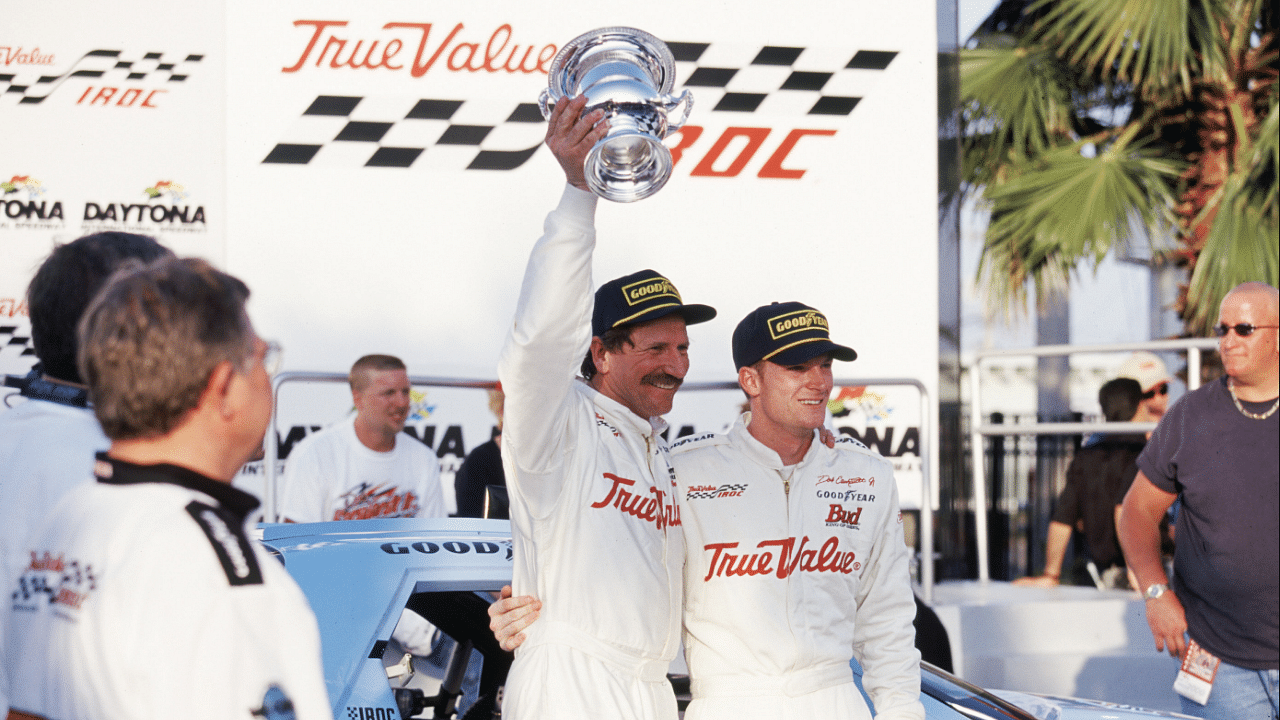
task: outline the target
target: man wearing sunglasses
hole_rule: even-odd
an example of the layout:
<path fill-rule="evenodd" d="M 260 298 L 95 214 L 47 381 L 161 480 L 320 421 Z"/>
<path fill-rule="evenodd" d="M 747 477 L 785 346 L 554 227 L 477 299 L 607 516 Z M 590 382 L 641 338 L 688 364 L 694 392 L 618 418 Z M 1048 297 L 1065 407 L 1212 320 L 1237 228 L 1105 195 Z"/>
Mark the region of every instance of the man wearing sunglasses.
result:
<path fill-rule="evenodd" d="M 1130 378 L 1138 382 L 1142 390 L 1140 416 L 1146 417 L 1148 421 L 1159 421 L 1168 409 L 1168 397 L 1170 376 L 1164 363 L 1156 354 L 1146 351 L 1135 351 L 1121 366 L 1116 377 L 1123 378 Z"/>
<path fill-rule="evenodd" d="M 1156 647 L 1184 660 L 1176 685 L 1185 713 L 1213 719 L 1277 718 L 1280 680 L 1280 449 L 1280 302 L 1276 287 L 1253 281 L 1236 287 L 1222 300 L 1216 332 L 1226 376 L 1186 395 L 1162 420 L 1138 461 L 1139 471 L 1124 501 L 1118 528 L 1125 556 L 1145 595 L 1147 616 Z M 1179 496 L 1182 502 L 1176 529 L 1177 540 L 1172 587 L 1160 559 L 1159 519 Z"/>
<path fill-rule="evenodd" d="M 1044 574 L 1016 579 L 1014 585 L 1045 587 L 1058 586 L 1065 571 L 1067 581 L 1084 585 L 1095 585 L 1100 589 L 1123 589 L 1127 583 L 1123 557 L 1116 535 L 1115 514 L 1136 473 L 1136 461 L 1147 441 L 1143 433 L 1099 434 L 1097 441 L 1079 448 L 1068 467 L 1066 484 L 1059 495 L 1049 527 L 1046 546 Z M 1158 419 L 1146 416 L 1139 381 L 1129 377 L 1119 377 L 1108 382 L 1099 389 L 1099 403 L 1107 422 L 1151 422 Z M 1067 548 L 1078 525 L 1086 541 L 1088 577 L 1072 567 L 1063 568 Z"/>

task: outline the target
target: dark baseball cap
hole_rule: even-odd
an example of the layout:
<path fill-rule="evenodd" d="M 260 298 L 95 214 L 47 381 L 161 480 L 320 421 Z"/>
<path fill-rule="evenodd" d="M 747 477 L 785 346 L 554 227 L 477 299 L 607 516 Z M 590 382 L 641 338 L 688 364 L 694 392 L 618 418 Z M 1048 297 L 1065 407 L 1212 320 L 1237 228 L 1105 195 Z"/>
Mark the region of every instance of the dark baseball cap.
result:
<path fill-rule="evenodd" d="M 733 358 L 737 369 L 766 360 L 782 365 L 798 365 L 824 353 L 830 353 L 834 359 L 851 362 L 858 356 L 853 349 L 830 341 L 828 321 L 820 311 L 798 302 L 774 303 L 758 308 L 747 315 L 737 326 L 732 337 Z"/>
<path fill-rule="evenodd" d="M 678 291 L 667 278 L 653 270 L 648 269 L 606 282 L 596 291 L 592 323 L 593 336 L 603 336 L 609 329 L 656 320 L 672 313 L 678 313 L 690 325 L 708 321 L 716 317 L 716 310 L 709 306 L 697 304 L 684 304 Z"/>

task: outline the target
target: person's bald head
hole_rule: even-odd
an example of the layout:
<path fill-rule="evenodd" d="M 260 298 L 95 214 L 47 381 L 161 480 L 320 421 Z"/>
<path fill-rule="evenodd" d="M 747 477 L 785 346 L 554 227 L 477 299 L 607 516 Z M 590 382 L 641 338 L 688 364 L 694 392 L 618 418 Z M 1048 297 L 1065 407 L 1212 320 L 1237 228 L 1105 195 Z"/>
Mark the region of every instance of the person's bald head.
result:
<path fill-rule="evenodd" d="M 1266 283 L 1254 281 L 1242 283 L 1231 290 L 1224 298 L 1220 307 L 1225 307 L 1228 301 L 1233 299 L 1239 302 L 1247 301 L 1255 303 L 1266 313 L 1270 323 L 1275 324 L 1280 318 L 1280 290 Z"/>
<path fill-rule="evenodd" d="M 1226 373 L 1239 383 L 1247 385 L 1274 386 L 1280 373 L 1280 308 L 1280 294 L 1275 287 L 1261 282 L 1246 282 L 1232 289 L 1222 301 L 1215 333 L 1219 335 L 1219 350 Z"/>

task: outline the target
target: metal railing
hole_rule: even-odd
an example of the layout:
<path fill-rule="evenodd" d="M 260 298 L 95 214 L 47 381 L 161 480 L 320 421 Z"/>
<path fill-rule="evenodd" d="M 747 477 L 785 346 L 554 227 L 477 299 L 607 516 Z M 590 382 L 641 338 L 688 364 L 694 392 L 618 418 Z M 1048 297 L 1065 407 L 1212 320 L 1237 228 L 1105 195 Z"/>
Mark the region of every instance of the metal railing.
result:
<path fill-rule="evenodd" d="M 920 392 L 920 417 L 921 433 L 919 450 L 922 472 L 920 538 L 922 561 L 920 565 L 922 593 L 926 602 L 932 602 L 934 578 L 933 559 L 932 448 L 936 446 L 937 428 L 933 418 L 928 389 L 921 381 L 907 378 L 888 378 L 884 379 L 835 379 L 835 385 L 841 387 L 874 386 L 913 386 Z M 276 466 L 278 458 L 277 421 L 281 386 L 290 382 L 347 382 L 347 373 L 290 371 L 280 373 L 273 378 L 273 406 L 264 458 L 264 517 L 274 522 L 277 518 Z M 410 383 L 415 386 L 453 387 L 487 389 L 495 385 L 496 380 L 466 379 L 420 376 L 409 376 Z M 738 382 L 688 382 L 681 386 L 681 392 L 719 390 L 738 390 Z"/>
<path fill-rule="evenodd" d="M 975 354 L 974 362 L 969 368 L 970 396 L 970 448 L 973 472 L 973 505 L 979 581 L 990 580 L 986 480 L 983 437 L 990 435 L 1032 435 L 1100 433 L 1150 432 L 1158 423 L 1110 422 L 1085 423 L 1075 422 L 1008 424 L 984 424 L 982 420 L 981 379 L 983 362 L 996 357 L 1049 357 L 1088 353 L 1130 352 L 1137 350 L 1186 352 L 1188 390 L 1196 390 L 1200 384 L 1202 350 L 1217 350 L 1217 340 L 1210 338 L 1192 338 L 1090 346 L 1068 345 L 1055 345 L 1030 348 L 983 351 Z"/>
<path fill-rule="evenodd" d="M 278 458 L 277 421 L 281 386 L 290 382 L 315 382 L 344 383 L 348 382 L 348 373 L 298 371 L 279 372 L 272 380 L 273 403 L 268 438 L 264 450 L 264 518 L 271 522 L 278 522 L 276 483 L 276 469 Z M 483 389 L 492 389 L 497 381 L 423 376 L 409 376 L 410 385 L 444 387 L 457 387 Z"/>

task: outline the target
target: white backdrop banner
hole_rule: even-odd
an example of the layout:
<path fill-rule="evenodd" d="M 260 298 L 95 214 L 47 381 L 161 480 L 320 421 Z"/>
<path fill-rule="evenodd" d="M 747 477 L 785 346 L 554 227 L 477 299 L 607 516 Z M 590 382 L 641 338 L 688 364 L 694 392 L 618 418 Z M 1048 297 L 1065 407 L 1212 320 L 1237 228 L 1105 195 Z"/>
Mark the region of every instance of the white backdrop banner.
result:
<path fill-rule="evenodd" d="M 0 249 L 0 373 L 25 373 L 34 362 L 24 296 L 34 270 L 55 245 L 90 233 L 115 230 L 151 235 L 182 255 L 201 255 L 220 265 L 225 265 L 225 167 L 224 10 L 220 3 L 197 3 L 175 11 L 157 12 L 155 4 L 135 2 L 103 3 L 78 1 L 59 3 L 17 3 L 6 7 L 0 31 Z"/>
<path fill-rule="evenodd" d="M 797 299 L 824 311 L 837 341 L 855 347 L 860 358 L 836 375 L 919 378 L 934 395 L 937 373 L 937 148 L 935 3 L 931 0 L 703 4 L 658 0 L 634 7 L 584 2 L 544 8 L 510 0 L 462 3 L 225 0 L 154 13 L 151 4 L 21 4 L 10 9 L 0 36 L 0 180 L 7 180 L 0 225 L 6 256 L 0 279 L 0 329 L 23 339 L 23 291 L 34 266 L 54 242 L 106 227 L 153 234 L 180 253 L 208 255 L 250 284 L 250 311 L 261 334 L 284 344 L 286 369 L 345 372 L 357 357 L 374 351 L 399 355 L 416 375 L 492 378 L 528 251 L 563 188 L 563 174 L 541 142 L 545 127 L 535 103 L 559 46 L 590 28 L 636 26 L 668 42 L 677 60 L 676 92 L 689 88 L 696 99 L 688 125 L 667 140 L 676 161 L 672 179 L 660 193 L 635 204 L 600 203 L 596 282 L 651 267 L 670 277 L 688 301 L 711 304 L 721 312 L 717 320 L 691 329 L 691 381 L 731 381 L 730 337 L 736 322 L 757 305 Z M 734 415 L 716 410 L 671 420 L 700 431 L 721 429 Z M 463 448 L 487 439 L 483 392 L 477 398 Z M 280 434 L 333 421 L 331 410 L 281 423 Z M 883 443 L 896 457 L 909 422 Z M 851 414 L 860 434 L 876 428 Z"/>

